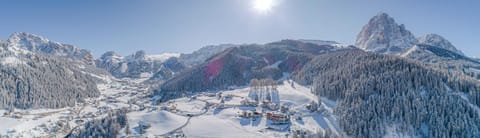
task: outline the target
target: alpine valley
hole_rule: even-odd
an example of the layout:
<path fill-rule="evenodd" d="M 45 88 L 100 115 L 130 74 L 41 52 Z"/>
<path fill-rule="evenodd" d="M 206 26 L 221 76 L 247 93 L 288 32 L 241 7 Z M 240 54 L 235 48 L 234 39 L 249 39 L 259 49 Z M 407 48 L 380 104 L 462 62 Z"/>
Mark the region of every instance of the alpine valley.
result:
<path fill-rule="evenodd" d="M 193 137 L 353 137 L 480 137 L 480 60 L 466 55 L 445 38 L 437 34 L 428 34 L 424 36 L 415 36 L 404 24 L 399 24 L 386 13 L 379 13 L 368 21 L 358 34 L 354 45 L 321 40 L 288 39 L 262 44 L 226 44 L 206 46 L 191 53 L 168 53 L 153 55 L 141 50 L 128 55 L 121 55 L 111 50 L 95 58 L 90 50 L 50 40 L 44 37 L 25 32 L 13 33 L 9 38 L 0 41 L 0 137 Z"/>

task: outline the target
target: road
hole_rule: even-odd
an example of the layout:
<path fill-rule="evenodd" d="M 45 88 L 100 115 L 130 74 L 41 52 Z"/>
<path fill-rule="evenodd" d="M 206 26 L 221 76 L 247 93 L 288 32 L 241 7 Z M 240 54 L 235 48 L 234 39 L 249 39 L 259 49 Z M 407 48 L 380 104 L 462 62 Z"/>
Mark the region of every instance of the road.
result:
<path fill-rule="evenodd" d="M 188 118 L 186 122 L 184 124 L 177 128 L 161 135 L 154 135 L 157 136 L 163 137 L 173 133 L 181 130 L 185 127 L 190 123 L 191 118 L 196 117 L 203 115 L 208 112 L 208 110 L 210 106 L 210 104 L 208 104 L 208 102 L 207 101 L 203 101 L 206 102 L 206 105 L 209 105 L 209 106 L 203 107 L 205 108 L 203 112 L 196 114 L 190 114 L 185 116 L 188 116 Z M 181 115 L 184 116 L 186 115 Z"/>

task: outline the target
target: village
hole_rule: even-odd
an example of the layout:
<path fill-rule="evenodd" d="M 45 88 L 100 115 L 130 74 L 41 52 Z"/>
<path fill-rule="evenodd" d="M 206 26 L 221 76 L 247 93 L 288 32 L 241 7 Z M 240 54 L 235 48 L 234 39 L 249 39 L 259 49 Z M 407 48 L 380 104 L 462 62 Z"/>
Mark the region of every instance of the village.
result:
<path fill-rule="evenodd" d="M 35 110 L 31 111 L 17 110 L 2 111 L 2 121 L 16 126 L 3 133 L 12 136 L 46 135 L 51 137 L 67 135 L 86 122 L 100 118 L 112 110 L 123 109 L 128 111 L 129 133 L 121 134 L 126 136 L 151 137 L 186 137 L 194 135 L 208 137 L 232 137 L 236 133 L 253 137 L 305 137 L 315 133 L 336 133 L 338 126 L 333 115 L 331 115 L 335 102 L 318 98 L 310 93 L 310 89 L 296 84 L 292 81 L 275 81 L 271 79 L 252 79 L 248 86 L 222 91 L 203 92 L 172 100 L 156 105 L 149 99 L 148 87 L 139 83 L 133 83 L 128 80 L 116 80 L 104 85 L 98 85 L 102 92 L 100 97 L 87 100 L 73 107 L 51 110 Z M 218 126 L 218 130 L 210 130 L 208 126 Z M 36 124 L 29 124 L 33 121 L 40 122 Z"/>
<path fill-rule="evenodd" d="M 7 110 L 0 110 L 1 115 L 0 120 L 4 123 L 12 124 L 14 127 L 8 128 L 6 132 L 0 132 L 0 137 L 4 136 L 13 137 L 28 137 L 34 135 L 39 135 L 48 134 L 48 137 L 64 136 L 70 133 L 80 126 L 89 121 L 103 117 L 111 111 L 122 108 L 130 111 L 136 111 L 145 110 L 148 105 L 151 105 L 147 99 L 148 94 L 146 86 L 140 83 L 132 83 L 131 80 L 112 80 L 111 82 L 99 85 L 99 88 L 102 92 L 100 96 L 96 98 L 88 99 L 84 102 L 75 104 L 75 106 L 57 109 L 25 110 L 10 108 Z M 33 120 L 38 123 L 32 124 Z"/>
<path fill-rule="evenodd" d="M 159 109 L 173 113 L 177 115 L 188 117 L 188 120 L 182 125 L 174 130 L 158 136 L 182 137 L 185 136 L 183 129 L 189 125 L 190 119 L 199 116 L 223 116 L 222 113 L 230 120 L 237 121 L 238 125 L 247 128 L 252 128 L 259 133 L 270 134 L 274 132 L 276 136 L 287 137 L 305 137 L 312 133 L 322 131 L 321 133 L 334 133 L 327 127 L 334 127 L 334 125 L 325 123 L 326 129 L 313 129 L 306 126 L 305 121 L 312 121 L 313 116 L 327 115 L 329 112 L 318 99 L 306 93 L 302 93 L 309 96 L 299 98 L 297 97 L 281 97 L 281 95 L 288 96 L 288 94 L 293 94 L 293 96 L 304 95 L 286 92 L 283 93 L 278 90 L 278 86 L 281 85 L 283 91 L 287 85 L 290 89 L 294 87 L 293 81 L 278 82 L 271 79 L 252 79 L 249 86 L 240 90 L 227 91 L 223 91 L 215 93 L 211 93 L 207 92 L 183 98 L 172 100 L 159 105 Z M 148 123 L 144 128 L 151 127 Z M 300 103 L 295 101 L 290 101 L 291 99 L 300 101 Z M 305 116 L 310 119 L 304 121 Z M 287 99 L 284 101 L 281 99 Z"/>

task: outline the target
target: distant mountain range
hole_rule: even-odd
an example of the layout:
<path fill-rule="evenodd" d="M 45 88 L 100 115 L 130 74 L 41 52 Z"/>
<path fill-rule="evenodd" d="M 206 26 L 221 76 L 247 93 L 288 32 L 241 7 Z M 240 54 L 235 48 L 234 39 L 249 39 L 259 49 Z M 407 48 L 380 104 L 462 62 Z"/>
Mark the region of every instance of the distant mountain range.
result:
<path fill-rule="evenodd" d="M 175 63 L 170 63 L 176 61 L 170 58 L 178 58 L 179 54 L 168 53 L 160 55 L 148 55 L 143 51 L 138 51 L 131 55 L 124 57 L 119 55 L 112 51 L 109 51 L 104 54 L 98 59 L 95 62 L 97 67 L 102 68 L 110 72 L 114 76 L 120 78 L 126 77 L 131 78 L 147 78 L 151 77 L 158 72 L 166 72 L 171 75 L 167 75 L 157 76 L 163 78 L 161 79 L 166 79 L 170 78 L 172 74 L 181 70 L 184 68 L 182 64 L 176 63 L 180 65 L 174 66 L 170 65 Z"/>

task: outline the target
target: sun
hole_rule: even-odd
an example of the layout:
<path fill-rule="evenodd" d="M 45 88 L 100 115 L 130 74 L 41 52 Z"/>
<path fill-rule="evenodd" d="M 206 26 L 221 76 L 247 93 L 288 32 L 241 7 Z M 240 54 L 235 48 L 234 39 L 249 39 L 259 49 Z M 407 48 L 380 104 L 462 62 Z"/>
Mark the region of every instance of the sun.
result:
<path fill-rule="evenodd" d="M 257 12 L 262 13 L 266 13 L 270 11 L 271 11 L 272 8 L 274 3 L 273 4 L 274 0 L 254 0 L 253 3 L 253 7 Z"/>

